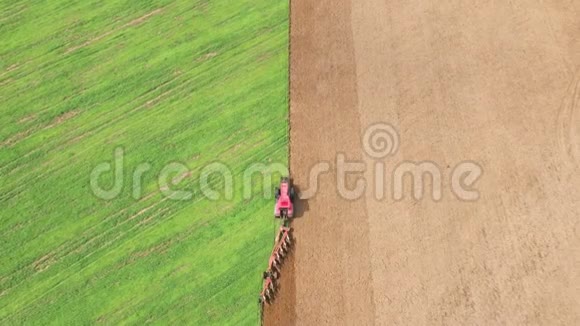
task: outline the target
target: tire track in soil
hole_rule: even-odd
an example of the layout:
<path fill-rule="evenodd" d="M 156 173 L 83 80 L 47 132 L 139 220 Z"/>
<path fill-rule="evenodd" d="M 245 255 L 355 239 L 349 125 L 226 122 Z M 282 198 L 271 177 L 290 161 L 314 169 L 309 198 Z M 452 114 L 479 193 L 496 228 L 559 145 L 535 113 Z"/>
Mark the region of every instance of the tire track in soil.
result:
<path fill-rule="evenodd" d="M 578 132 L 577 113 L 579 105 L 580 91 L 580 73 L 576 73 L 572 82 L 567 91 L 562 103 L 561 109 L 558 113 L 558 144 L 560 148 L 560 151 L 565 161 L 572 165 L 577 165 L 580 158 L 580 152 L 577 148 L 578 140 Z"/>

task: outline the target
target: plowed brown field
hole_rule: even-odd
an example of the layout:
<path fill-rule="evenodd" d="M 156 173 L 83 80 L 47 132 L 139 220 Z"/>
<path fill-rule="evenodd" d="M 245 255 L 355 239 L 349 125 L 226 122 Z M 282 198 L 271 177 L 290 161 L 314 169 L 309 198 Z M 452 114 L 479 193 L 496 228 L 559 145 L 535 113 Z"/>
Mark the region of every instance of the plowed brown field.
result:
<path fill-rule="evenodd" d="M 320 177 L 319 189 L 293 224 L 297 245 L 293 258 L 284 268 L 279 299 L 264 312 L 266 325 L 360 325 L 507 324 L 580 325 L 580 1 L 527 1 L 409 1 L 371 0 L 361 1 L 299 0 L 291 2 L 291 171 L 297 186 L 308 189 L 310 168 L 323 160 L 332 163 L 331 172 Z M 443 198 L 436 202 L 428 197 L 416 201 L 409 192 L 403 200 L 393 200 L 389 175 L 403 161 L 419 162 L 427 160 L 442 168 Z M 376 161 L 364 154 L 361 138 L 366 128 L 376 122 L 388 122 L 398 130 L 401 144 L 395 155 Z M 343 199 L 336 188 L 336 154 L 367 163 L 367 172 L 347 178 L 350 186 L 363 177 L 369 187 L 363 197 L 354 201 Z M 481 196 L 476 202 L 461 201 L 453 194 L 449 177 L 457 163 L 472 160 L 483 168 L 484 174 L 475 185 Z M 375 198 L 373 168 L 378 161 L 385 162 L 386 198 Z"/>

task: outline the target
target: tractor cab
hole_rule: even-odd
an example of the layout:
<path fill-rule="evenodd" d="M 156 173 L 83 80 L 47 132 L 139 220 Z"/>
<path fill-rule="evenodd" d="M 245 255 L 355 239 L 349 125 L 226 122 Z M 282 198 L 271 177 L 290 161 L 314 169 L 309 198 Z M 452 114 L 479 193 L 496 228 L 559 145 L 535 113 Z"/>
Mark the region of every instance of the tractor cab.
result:
<path fill-rule="evenodd" d="M 278 188 L 276 188 L 276 196 L 275 194 L 276 202 L 274 212 L 274 216 L 277 218 L 292 218 L 294 214 L 294 209 L 295 191 L 293 187 L 289 178 L 285 177 L 281 179 L 280 184 Z"/>

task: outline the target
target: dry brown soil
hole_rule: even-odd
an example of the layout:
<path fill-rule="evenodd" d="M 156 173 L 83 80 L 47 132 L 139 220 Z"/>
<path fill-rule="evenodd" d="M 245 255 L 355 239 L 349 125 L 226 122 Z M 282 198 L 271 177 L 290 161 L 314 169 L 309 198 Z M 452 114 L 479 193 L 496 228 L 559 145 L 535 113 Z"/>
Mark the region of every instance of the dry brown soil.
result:
<path fill-rule="evenodd" d="M 299 188 L 309 188 L 309 170 L 320 161 L 331 162 L 331 172 L 320 177 L 318 194 L 301 207 L 303 211 L 293 224 L 297 241 L 296 252 L 283 271 L 280 293 L 275 304 L 265 310 L 266 325 L 448 325 L 530 324 L 535 325 L 580 325 L 580 1 L 534 0 L 491 1 L 295 0 L 291 2 L 291 172 Z M 442 169 L 443 198 L 438 203 L 429 198 L 413 199 L 408 183 L 405 198 L 399 201 L 392 199 L 392 173 L 401 162 L 431 161 Z M 376 160 L 364 154 L 361 138 L 367 126 L 380 121 L 393 125 L 400 133 L 400 147 L 394 156 Z M 348 177 L 350 187 L 362 176 L 369 186 L 364 196 L 353 202 L 342 198 L 336 190 L 336 153 L 344 153 L 349 160 L 363 160 L 368 172 Z M 485 171 L 475 185 L 481 196 L 476 202 L 461 201 L 452 193 L 450 176 L 456 165 L 467 159 L 478 163 Z M 385 162 L 385 198 L 375 198 L 373 170 L 377 161 Z M 425 193 L 430 196 L 429 181 Z"/>

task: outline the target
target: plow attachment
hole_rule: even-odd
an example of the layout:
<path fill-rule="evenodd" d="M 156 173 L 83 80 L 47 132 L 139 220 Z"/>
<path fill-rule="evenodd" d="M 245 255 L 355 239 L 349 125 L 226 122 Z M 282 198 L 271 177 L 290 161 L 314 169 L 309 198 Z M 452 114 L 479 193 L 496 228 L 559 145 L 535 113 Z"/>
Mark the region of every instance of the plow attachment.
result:
<path fill-rule="evenodd" d="M 277 288 L 277 281 L 280 276 L 280 270 L 283 263 L 288 254 L 289 254 L 292 247 L 291 227 L 281 226 L 277 235 L 275 243 L 269 261 L 268 268 L 263 275 L 263 287 L 258 301 L 262 304 L 269 304 L 273 301 Z"/>

